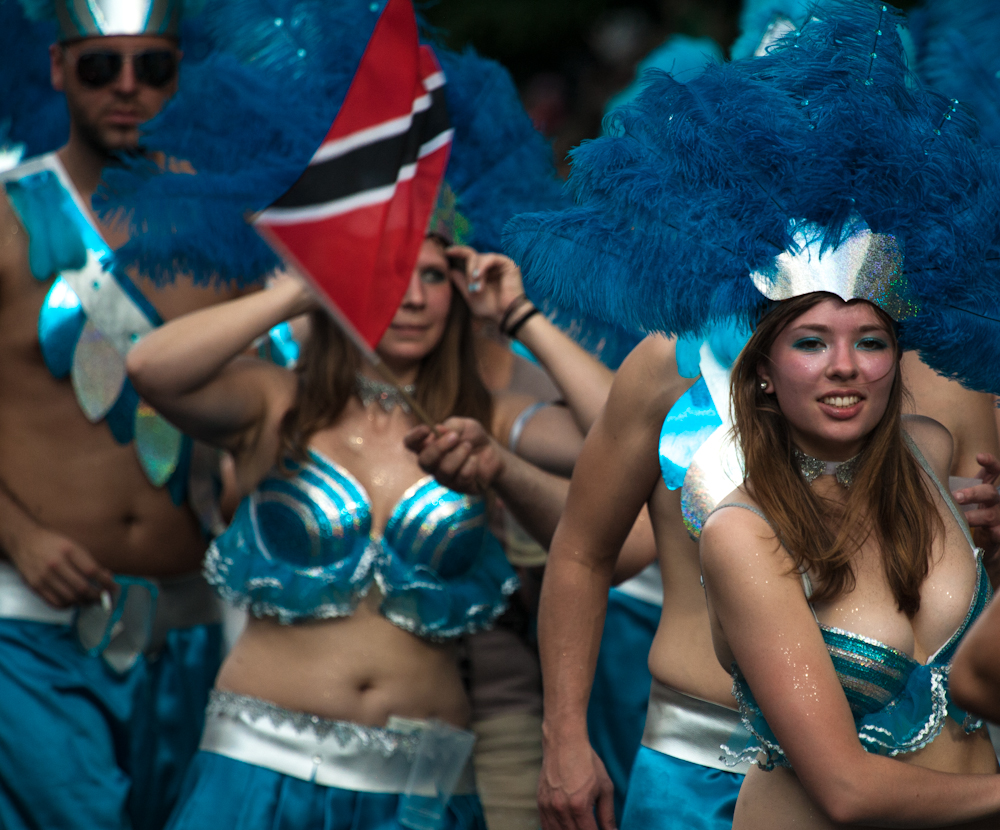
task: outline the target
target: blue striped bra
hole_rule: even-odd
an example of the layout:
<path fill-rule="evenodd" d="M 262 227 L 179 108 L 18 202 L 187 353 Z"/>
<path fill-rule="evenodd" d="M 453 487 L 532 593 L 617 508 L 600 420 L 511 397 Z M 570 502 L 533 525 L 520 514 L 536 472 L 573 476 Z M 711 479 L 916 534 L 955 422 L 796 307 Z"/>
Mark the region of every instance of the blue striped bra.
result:
<path fill-rule="evenodd" d="M 273 471 L 241 502 L 228 529 L 213 542 L 206 557 L 205 575 L 225 600 L 259 617 L 275 617 L 281 622 L 350 616 L 374 584 L 381 594 L 380 612 L 394 624 L 421 637 L 434 640 L 448 639 L 487 627 L 505 610 L 508 596 L 517 588 L 517 579 L 498 541 L 489 530 L 485 500 L 451 491 L 428 476 L 411 485 L 395 506 L 382 535 L 372 533 L 371 501 L 361 484 L 346 468 L 310 449 L 305 464 L 286 460 L 283 472 Z"/>
<path fill-rule="evenodd" d="M 909 442 L 910 450 L 937 487 L 969 543 L 977 564 L 976 588 L 966 617 L 948 641 L 923 664 L 901 651 L 877 640 L 817 622 L 854 718 L 860 742 L 867 751 L 888 757 L 918 750 L 932 742 L 942 730 L 947 716 L 958 722 L 970 733 L 982 727 L 983 722 L 961 710 L 952 702 L 948 689 L 948 675 L 954 652 L 965 633 L 982 612 L 992 597 L 992 589 L 981 558 L 982 551 L 975 546 L 964 519 L 916 446 Z M 734 663 L 732 667 L 734 696 L 751 738 L 744 744 L 723 746 L 726 763 L 733 765 L 758 759 L 758 765 L 764 769 L 791 765 L 767 723 L 739 667 Z M 768 521 L 762 512 L 750 505 L 731 502 L 715 508 L 736 507 L 750 510 Z M 811 598 L 812 587 L 807 574 L 801 574 L 806 598 Z"/>

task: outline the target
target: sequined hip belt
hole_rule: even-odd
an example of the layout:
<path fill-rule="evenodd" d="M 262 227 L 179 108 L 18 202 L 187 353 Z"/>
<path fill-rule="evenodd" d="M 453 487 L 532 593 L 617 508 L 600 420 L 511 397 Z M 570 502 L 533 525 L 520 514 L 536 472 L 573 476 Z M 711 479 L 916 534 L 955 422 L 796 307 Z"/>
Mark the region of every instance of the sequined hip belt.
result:
<path fill-rule="evenodd" d="M 175 629 L 219 622 L 221 618 L 220 603 L 214 592 L 199 573 L 164 579 L 117 576 L 118 592 L 109 605 L 96 604 L 64 609 L 53 608 L 34 592 L 11 563 L 0 560 L 0 619 L 15 619 L 75 627 L 82 645 L 87 651 L 100 655 L 116 670 L 123 671 L 130 667 L 141 652 L 153 656 L 165 643 L 168 632 Z"/>
<path fill-rule="evenodd" d="M 715 703 L 699 699 L 674 690 L 653 679 L 650 694 L 642 745 L 661 753 L 710 768 L 743 774 L 749 770 L 749 762 L 734 767 L 726 766 L 721 759 L 723 745 L 746 733 L 738 712 Z"/>
<path fill-rule="evenodd" d="M 372 727 L 345 721 L 328 720 L 308 713 L 287 710 L 258 698 L 216 690 L 211 693 L 200 749 L 320 785 L 359 792 L 402 793 L 406 791 L 420 736 L 420 725 L 428 722 L 407 720 L 408 731 Z M 476 791 L 471 763 L 466 763 L 453 794 L 470 794 Z M 434 789 L 414 790 L 415 795 L 435 796 Z"/>

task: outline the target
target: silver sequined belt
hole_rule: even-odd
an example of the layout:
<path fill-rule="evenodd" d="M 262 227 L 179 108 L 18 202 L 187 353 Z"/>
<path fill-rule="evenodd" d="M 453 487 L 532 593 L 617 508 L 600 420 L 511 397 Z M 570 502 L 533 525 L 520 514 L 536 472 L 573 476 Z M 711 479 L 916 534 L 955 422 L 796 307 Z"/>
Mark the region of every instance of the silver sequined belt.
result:
<path fill-rule="evenodd" d="M 737 739 L 745 743 L 748 736 L 737 711 L 676 691 L 653 679 L 650 694 L 642 745 L 664 754 L 706 767 L 746 775 L 750 763 L 730 767 L 721 760 L 723 753 L 721 746 Z"/>
<path fill-rule="evenodd" d="M 402 793 L 406 791 L 420 736 L 419 724 L 428 722 L 407 720 L 412 731 L 404 732 L 327 719 L 306 713 L 288 710 L 254 697 L 216 690 L 211 693 L 200 749 L 320 785 L 361 792 L 384 793 Z M 476 791 L 471 762 L 466 764 L 452 794 L 470 794 Z M 434 789 L 414 791 L 418 795 L 434 796 Z"/>
<path fill-rule="evenodd" d="M 13 565 L 6 561 L 0 561 L 0 619 L 15 619 L 76 627 L 82 643 L 100 644 L 107 641 L 99 650 L 103 658 L 118 671 L 128 669 L 140 653 L 152 655 L 158 652 L 165 643 L 168 632 L 174 629 L 219 622 L 221 618 L 221 602 L 199 572 L 170 579 L 134 578 L 126 589 L 144 593 L 140 602 L 126 603 L 119 616 L 114 608 L 104 614 L 98 605 L 59 609 L 50 606 L 30 588 Z"/>

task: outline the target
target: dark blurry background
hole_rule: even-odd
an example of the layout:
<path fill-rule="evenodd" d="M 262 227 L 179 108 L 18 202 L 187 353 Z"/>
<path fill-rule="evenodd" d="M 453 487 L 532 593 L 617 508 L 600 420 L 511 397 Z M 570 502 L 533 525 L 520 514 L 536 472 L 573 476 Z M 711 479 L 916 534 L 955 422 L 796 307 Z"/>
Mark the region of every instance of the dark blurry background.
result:
<path fill-rule="evenodd" d="M 738 21 L 742 0 L 432 0 L 420 4 L 422 14 L 454 49 L 471 43 L 480 53 L 503 63 L 514 76 L 526 108 L 538 129 L 553 140 L 553 151 L 562 176 L 568 172 L 564 155 L 581 140 L 598 135 L 607 99 L 631 83 L 637 62 L 672 34 L 711 38 L 727 53 L 738 34 Z M 905 8 L 913 7 L 919 0 L 895 0 L 893 4 Z"/>

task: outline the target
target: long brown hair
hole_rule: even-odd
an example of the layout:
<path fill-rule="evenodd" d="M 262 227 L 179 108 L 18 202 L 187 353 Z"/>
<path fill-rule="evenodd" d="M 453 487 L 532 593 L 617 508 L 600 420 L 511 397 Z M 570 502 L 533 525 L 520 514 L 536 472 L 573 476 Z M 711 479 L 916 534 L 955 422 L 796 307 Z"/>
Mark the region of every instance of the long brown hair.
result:
<path fill-rule="evenodd" d="M 310 330 L 297 364 L 298 392 L 295 402 L 283 418 L 279 429 L 282 456 L 305 461 L 307 443 L 314 433 L 336 423 L 355 390 L 355 377 L 362 364 L 361 354 L 325 312 L 317 310 L 309 315 Z M 432 420 L 438 423 L 451 416 L 475 418 L 489 430 L 492 414 L 492 399 L 478 372 L 473 344 L 471 313 L 463 298 L 454 291 L 442 339 L 422 361 L 417 375 L 415 398 Z"/>
<path fill-rule="evenodd" d="M 843 504 L 816 495 L 801 474 L 793 457 L 793 441 L 775 397 L 761 390 L 758 369 L 767 363 L 774 340 L 789 323 L 831 295 L 814 293 L 783 302 L 761 320 L 732 370 L 732 399 L 734 432 L 744 454 L 747 488 L 775 528 L 776 534 L 793 558 L 796 569 L 813 575 L 815 601 L 833 600 L 855 588 L 853 557 L 867 539 L 873 535 L 882 554 L 885 575 L 900 611 L 912 617 L 920 607 L 920 587 L 927 575 L 934 536 L 944 526 L 921 468 L 906 444 L 901 418 L 905 393 L 899 363 L 899 349 L 892 321 L 882 310 L 873 307 L 888 329 L 897 364 L 886 411 L 863 445 L 853 482 Z"/>

